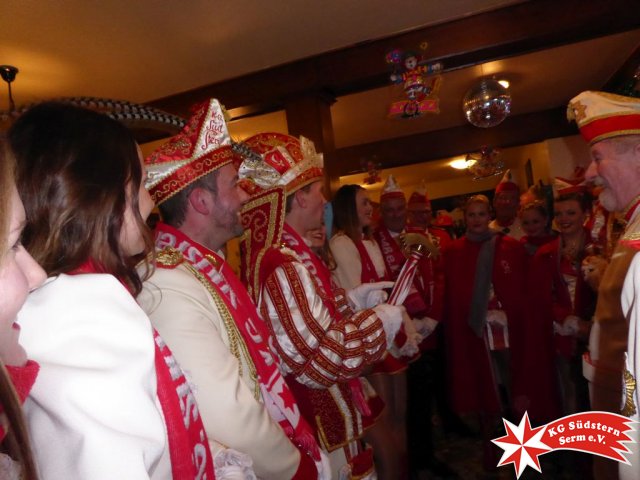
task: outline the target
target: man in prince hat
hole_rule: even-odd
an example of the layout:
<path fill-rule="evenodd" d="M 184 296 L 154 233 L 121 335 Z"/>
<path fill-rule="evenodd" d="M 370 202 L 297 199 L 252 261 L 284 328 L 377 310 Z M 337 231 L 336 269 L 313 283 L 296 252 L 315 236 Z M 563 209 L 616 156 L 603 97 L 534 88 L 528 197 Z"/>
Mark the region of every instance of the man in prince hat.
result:
<path fill-rule="evenodd" d="M 441 318 L 444 290 L 441 257 L 435 258 L 425 256 L 418 262 L 418 269 L 409 293 L 403 304 L 424 338 L 419 346 L 422 355 L 409 364 L 406 375 L 407 434 L 410 470 L 416 476 L 420 470 L 428 470 L 438 476 L 449 477 L 454 473 L 434 455 L 434 438 L 432 424 L 433 405 L 437 406 L 438 412 L 442 417 L 445 429 L 453 428 L 455 418 L 447 406 L 444 364 L 437 351 L 439 346 L 439 333 L 436 329 Z M 434 235 L 428 226 L 431 206 L 424 185 L 411 195 L 407 203 L 405 195 L 393 176 L 389 175 L 383 187 L 380 199 L 381 222 L 372 234 L 380 247 L 387 271 L 392 279 L 397 278 L 406 260 L 406 255 L 401 246 L 401 236 L 408 232 L 424 234 L 435 245 L 440 248 L 452 241 L 443 229 Z M 414 220 L 412 224 L 407 224 L 410 217 Z"/>
<path fill-rule="evenodd" d="M 184 130 L 164 144 L 146 159 L 148 177 L 147 186 L 162 215 L 163 222 L 158 224 L 155 237 L 157 262 L 155 272 L 145 283 L 139 301 L 171 349 L 192 384 L 218 471 L 221 466 L 228 474 L 238 463 L 246 472 L 252 463 L 257 477 L 277 480 L 287 478 L 307 479 L 328 478 L 328 471 L 322 469 L 320 454 L 311 429 L 301 415 L 295 400 L 278 369 L 278 362 L 271 350 L 269 334 L 245 288 L 220 253 L 227 241 L 243 233 L 239 212 L 248 195 L 237 185 L 236 155 L 226 127 L 223 109 L 217 100 L 213 99 L 197 107 Z M 227 449 L 233 449 L 248 455 L 240 456 Z"/>
<path fill-rule="evenodd" d="M 410 226 L 424 231 L 431 235 L 433 241 L 442 249 L 451 241 L 451 236 L 447 233 L 445 229 L 433 224 L 433 213 L 431 201 L 427 193 L 425 181 L 423 180 L 420 185 L 410 196 L 407 202 L 408 224 Z"/>
<path fill-rule="evenodd" d="M 276 349 L 282 362 L 281 367 L 307 419 L 314 425 L 319 444 L 328 452 L 334 479 L 375 478 L 371 449 L 363 449 L 360 439 L 368 426 L 372 425 L 380 411 L 372 400 L 372 393 L 359 376 L 383 355 L 402 323 L 403 308 L 379 302 L 385 298 L 379 289 L 387 282 L 364 284 L 346 293 L 334 284 L 327 266 L 310 249 L 304 238 L 306 232 L 321 226 L 324 207 L 322 157 L 309 140 L 276 133 L 262 133 L 244 141 L 245 158 L 238 173 L 253 193 L 243 212 L 247 235 L 242 245 L 244 269 L 250 290 L 259 302 L 260 310 L 272 333 Z"/>
<path fill-rule="evenodd" d="M 599 199 L 603 207 L 611 212 L 618 212 L 623 216 L 626 227 L 605 271 L 598 290 L 598 299 L 589 341 L 589 350 L 583 360 L 583 373 L 590 383 L 591 410 L 601 410 L 618 413 L 622 404 L 627 400 L 622 412 L 638 420 L 637 392 L 635 386 L 638 364 L 629 360 L 636 357 L 636 352 L 629 352 L 625 370 L 625 354 L 629 329 L 626 320 L 627 313 L 621 303 L 621 291 L 623 300 L 633 298 L 637 295 L 633 285 L 639 280 L 632 274 L 623 288 L 623 284 L 636 250 L 637 241 L 640 237 L 640 122 L 640 100 L 603 92 L 585 91 L 571 100 L 568 107 L 568 119 L 576 121 L 582 136 L 589 143 L 592 160 L 586 172 L 586 180 L 602 188 Z M 595 456 L 594 461 L 594 475 L 596 479 L 618 479 L 618 463 Z M 635 451 L 635 458 L 631 460 L 632 466 L 620 465 L 620 476 L 627 478 L 637 478 L 639 457 L 637 449 L 638 436 L 635 431 L 636 442 L 632 447 Z M 629 320 L 633 332 L 639 319 L 635 308 Z M 631 339 L 630 345 L 636 345 L 635 339 Z M 626 393 L 620 390 L 626 384 Z"/>
<path fill-rule="evenodd" d="M 514 180 L 510 170 L 507 170 L 501 180 L 496 187 L 493 202 L 493 206 L 495 218 L 489 225 L 492 231 L 500 232 L 517 240 L 525 235 L 518 217 L 518 211 L 520 204 L 520 189 L 518 185 Z"/>

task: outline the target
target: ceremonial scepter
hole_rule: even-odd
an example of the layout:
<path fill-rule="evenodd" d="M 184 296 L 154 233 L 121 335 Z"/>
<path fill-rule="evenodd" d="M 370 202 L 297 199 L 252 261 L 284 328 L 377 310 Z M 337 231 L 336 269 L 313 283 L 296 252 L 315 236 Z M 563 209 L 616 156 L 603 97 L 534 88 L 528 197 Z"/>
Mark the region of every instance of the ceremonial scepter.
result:
<path fill-rule="evenodd" d="M 437 257 L 439 254 L 439 250 L 426 235 L 419 233 L 412 232 L 401 235 L 400 239 L 402 248 L 405 252 L 409 251 L 409 256 L 402 267 L 397 279 L 388 298 L 387 303 L 393 305 L 402 305 L 409 293 L 417 270 L 418 263 L 426 252 L 427 258 L 431 256 Z"/>

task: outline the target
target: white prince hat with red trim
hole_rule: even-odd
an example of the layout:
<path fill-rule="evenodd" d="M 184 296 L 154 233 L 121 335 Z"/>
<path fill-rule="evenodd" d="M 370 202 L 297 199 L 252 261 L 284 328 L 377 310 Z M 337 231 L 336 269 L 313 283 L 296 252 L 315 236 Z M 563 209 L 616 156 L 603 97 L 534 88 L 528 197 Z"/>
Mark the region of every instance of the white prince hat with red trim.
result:
<path fill-rule="evenodd" d="M 383 187 L 380 199 L 381 202 L 392 199 L 397 198 L 401 198 L 406 200 L 405 194 L 399 186 L 396 181 L 392 174 L 387 177 L 387 178 Z"/>
<path fill-rule="evenodd" d="M 591 145 L 602 140 L 616 136 L 640 134 L 640 99 L 633 98 L 599 91 L 584 91 L 570 101 L 567 112 L 568 120 L 575 120 L 584 139 Z"/>

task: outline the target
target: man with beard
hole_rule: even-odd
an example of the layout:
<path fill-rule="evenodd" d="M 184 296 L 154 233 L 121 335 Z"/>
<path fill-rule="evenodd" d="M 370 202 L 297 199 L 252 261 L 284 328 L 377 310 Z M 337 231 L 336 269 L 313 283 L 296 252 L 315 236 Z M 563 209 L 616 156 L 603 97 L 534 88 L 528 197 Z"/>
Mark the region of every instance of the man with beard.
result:
<path fill-rule="evenodd" d="M 203 420 L 216 465 L 216 473 L 231 475 L 231 463 L 246 470 L 252 465 L 258 478 L 324 478 L 318 446 L 294 399 L 277 367 L 278 363 L 269 346 L 269 334 L 246 290 L 220 252 L 229 240 L 243 233 L 239 213 L 248 196 L 237 184 L 236 160 L 220 103 L 214 99 L 198 107 L 182 132 L 163 145 L 146 160 L 148 175 L 147 186 L 164 219 L 156 228 L 156 268 L 138 299 L 190 380 Z M 240 455 L 228 449 L 240 450 Z"/>
<path fill-rule="evenodd" d="M 624 366 L 628 328 L 621 304 L 622 286 L 632 258 L 636 251 L 621 240 L 634 239 L 640 232 L 640 218 L 638 206 L 640 202 L 640 100 L 601 92 L 585 91 L 571 100 L 568 107 L 568 118 L 576 121 L 583 137 L 589 143 L 592 160 L 586 172 L 586 179 L 603 188 L 599 198 L 603 207 L 612 212 L 619 212 L 624 218 L 626 225 L 622 238 L 614 250 L 598 290 L 598 299 L 589 341 L 589 350 L 583 358 L 583 372 L 590 384 L 591 409 L 620 413 Z M 596 479 L 618 479 L 617 462 L 594 456 L 594 475 Z"/>
<path fill-rule="evenodd" d="M 518 217 L 518 211 L 520 204 L 520 190 L 517 184 L 513 180 L 510 170 L 507 170 L 502 179 L 496 187 L 493 202 L 495 218 L 489 225 L 490 229 L 496 232 L 500 232 L 517 240 L 525 235 Z"/>

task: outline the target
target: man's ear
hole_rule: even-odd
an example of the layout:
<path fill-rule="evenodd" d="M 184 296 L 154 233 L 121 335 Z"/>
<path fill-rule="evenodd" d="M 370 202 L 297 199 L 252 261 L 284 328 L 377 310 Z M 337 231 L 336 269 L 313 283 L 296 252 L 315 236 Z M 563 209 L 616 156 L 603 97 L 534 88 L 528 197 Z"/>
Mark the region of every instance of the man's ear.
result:
<path fill-rule="evenodd" d="M 188 201 L 192 208 L 197 212 L 202 215 L 208 215 L 212 210 L 214 206 L 213 204 L 212 193 L 208 190 L 200 187 L 196 187 L 190 193 L 188 197 Z"/>
<path fill-rule="evenodd" d="M 293 193 L 294 197 L 294 201 L 298 204 L 299 207 L 304 208 L 306 207 L 307 203 L 306 193 L 304 189 L 300 189 Z"/>

